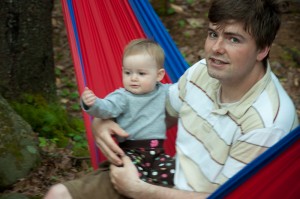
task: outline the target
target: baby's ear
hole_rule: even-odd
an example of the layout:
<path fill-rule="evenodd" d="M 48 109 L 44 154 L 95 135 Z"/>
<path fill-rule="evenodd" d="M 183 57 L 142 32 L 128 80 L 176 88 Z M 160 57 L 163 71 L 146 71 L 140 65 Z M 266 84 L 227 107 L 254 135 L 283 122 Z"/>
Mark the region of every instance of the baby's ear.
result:
<path fill-rule="evenodd" d="M 159 69 L 157 73 L 157 81 L 161 81 L 164 77 L 165 73 L 165 69 Z"/>

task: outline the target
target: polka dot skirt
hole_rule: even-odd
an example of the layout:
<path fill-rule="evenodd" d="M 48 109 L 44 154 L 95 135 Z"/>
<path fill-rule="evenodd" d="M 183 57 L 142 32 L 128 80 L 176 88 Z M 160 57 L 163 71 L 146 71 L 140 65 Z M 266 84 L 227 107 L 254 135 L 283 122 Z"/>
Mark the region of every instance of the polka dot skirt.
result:
<path fill-rule="evenodd" d="M 165 153 L 163 146 L 163 140 L 154 139 L 152 140 L 129 140 L 119 144 L 124 151 L 131 159 L 137 168 L 139 173 L 140 178 L 144 181 L 149 183 L 164 186 L 171 187 L 175 184 L 173 182 L 175 170 L 175 160 L 171 157 Z"/>

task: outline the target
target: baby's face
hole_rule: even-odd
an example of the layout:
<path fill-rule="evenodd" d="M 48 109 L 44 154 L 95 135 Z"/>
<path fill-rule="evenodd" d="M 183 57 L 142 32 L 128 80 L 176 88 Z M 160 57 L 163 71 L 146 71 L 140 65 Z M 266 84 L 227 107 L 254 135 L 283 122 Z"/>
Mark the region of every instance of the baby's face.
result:
<path fill-rule="evenodd" d="M 160 81 L 159 72 L 159 70 L 156 62 L 154 58 L 147 54 L 138 54 L 136 55 L 132 55 L 128 56 L 123 59 L 123 69 L 122 73 L 123 79 L 123 85 L 125 89 L 132 93 L 137 94 L 143 94 L 148 93 L 154 90 L 157 82 Z"/>

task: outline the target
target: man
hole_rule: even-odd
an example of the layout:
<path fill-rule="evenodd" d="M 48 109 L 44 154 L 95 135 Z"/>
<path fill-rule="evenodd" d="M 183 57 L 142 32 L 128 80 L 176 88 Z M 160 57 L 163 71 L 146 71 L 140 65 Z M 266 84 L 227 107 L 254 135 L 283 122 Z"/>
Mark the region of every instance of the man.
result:
<path fill-rule="evenodd" d="M 178 118 L 178 136 L 176 142 L 176 170 L 174 182 L 175 188 L 168 188 L 157 186 L 141 181 L 138 177 L 136 169 L 130 160 L 114 142 L 111 137 L 112 133 L 123 137 L 128 134 L 111 121 L 102 121 L 95 119 L 93 124 L 96 142 L 112 164 L 110 174 L 112 185 L 120 194 L 130 198 L 165 198 L 205 198 L 250 162 L 279 140 L 298 125 L 297 115 L 293 104 L 275 76 L 271 71 L 268 61 L 269 50 L 280 26 L 280 20 L 279 5 L 273 0 L 260 0 L 256 1 L 240 0 L 212 0 L 208 16 L 209 22 L 208 33 L 205 44 L 205 60 L 201 60 L 186 71 L 177 84 L 170 87 L 169 98 L 166 105 L 168 114 L 173 118 Z M 46 198 L 58 198 L 62 196 L 76 199 L 78 195 L 83 195 L 81 187 L 77 186 L 80 192 L 72 193 L 65 185 L 60 184 L 51 189 Z M 102 174 L 93 177 L 100 179 Z M 93 189 L 95 198 L 97 189 Z M 85 195 L 89 198 L 93 197 Z"/>

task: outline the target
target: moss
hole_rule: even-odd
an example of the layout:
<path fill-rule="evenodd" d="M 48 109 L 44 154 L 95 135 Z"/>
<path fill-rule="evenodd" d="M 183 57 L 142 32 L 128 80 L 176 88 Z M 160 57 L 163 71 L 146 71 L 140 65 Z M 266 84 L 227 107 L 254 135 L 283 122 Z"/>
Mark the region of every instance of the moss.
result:
<path fill-rule="evenodd" d="M 22 154 L 22 151 L 20 151 L 20 147 L 16 144 L 18 144 L 18 142 L 12 140 L 11 142 L 5 142 L 8 144 L 5 144 L 3 148 L 0 148 L 0 157 L 7 153 L 7 150 L 9 150 L 9 154 L 10 153 L 16 158 L 14 159 L 21 160 L 23 159 L 21 158 L 24 158 Z M 21 161 L 17 161 L 19 162 Z M 20 164 L 19 166 L 21 166 Z"/>
<path fill-rule="evenodd" d="M 48 103 L 42 96 L 34 95 L 24 94 L 19 102 L 11 102 L 11 105 L 18 114 L 26 121 L 30 124 L 34 132 L 38 133 L 39 137 L 44 137 L 53 141 L 60 147 L 65 147 L 69 144 L 70 140 L 73 141 L 75 136 L 80 136 L 84 138 L 78 141 L 86 144 L 86 141 L 84 135 L 84 126 L 83 121 L 76 118 L 70 116 L 65 109 L 64 109 L 58 104 L 52 103 Z M 82 144 L 82 149 L 87 151 L 87 147 Z"/>
<path fill-rule="evenodd" d="M 0 157 L 4 154 L 6 154 L 8 149 L 12 155 L 18 159 L 23 158 L 22 151 L 20 151 L 20 146 L 18 146 L 20 143 L 26 145 L 26 144 L 30 145 L 33 144 L 30 137 L 29 137 L 31 130 L 29 125 L 23 122 L 23 121 L 19 116 L 14 114 L 8 104 L 2 104 L 1 106 L 3 111 L 0 111 L 1 128 L 0 135 L 0 140 L 2 141 L 0 145 Z M 11 132 L 15 132 L 14 129 L 18 129 L 18 135 L 17 137 Z"/>

